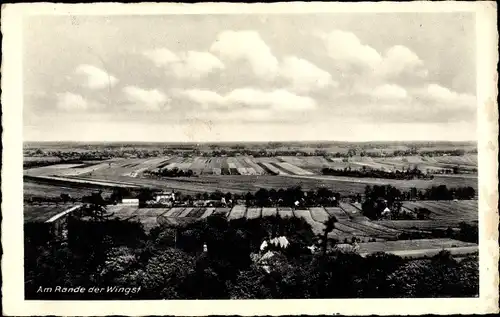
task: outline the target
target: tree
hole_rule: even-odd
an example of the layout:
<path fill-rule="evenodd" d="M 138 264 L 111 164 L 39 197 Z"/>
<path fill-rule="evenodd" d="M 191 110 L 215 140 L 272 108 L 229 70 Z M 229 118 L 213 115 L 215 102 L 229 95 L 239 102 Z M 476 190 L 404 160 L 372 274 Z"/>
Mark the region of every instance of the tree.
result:
<path fill-rule="evenodd" d="M 184 293 L 186 288 L 183 284 L 188 276 L 195 270 L 195 259 L 191 256 L 184 252 L 173 248 L 168 248 L 158 253 L 149 259 L 144 267 L 137 270 L 130 271 L 122 277 L 122 281 L 129 285 L 136 285 L 141 287 L 140 295 L 142 299 L 185 299 L 186 297 Z"/>
<path fill-rule="evenodd" d="M 322 251 L 323 255 L 326 255 L 327 251 L 328 243 L 328 234 L 335 229 L 335 223 L 339 222 L 338 221 L 335 216 L 330 216 L 327 221 L 324 223 L 325 227 L 323 231 L 322 242 Z"/>
<path fill-rule="evenodd" d="M 255 198 L 253 194 L 249 192 L 248 191 L 245 195 L 245 198 L 247 205 L 251 205 L 254 199 Z"/>
<path fill-rule="evenodd" d="M 269 199 L 269 192 L 264 188 L 260 188 L 255 194 L 256 205 L 260 207 L 264 207 L 268 205 Z"/>
<path fill-rule="evenodd" d="M 63 202 L 69 202 L 71 200 L 71 196 L 69 194 L 65 193 L 61 193 L 60 197 Z"/>
<path fill-rule="evenodd" d="M 93 193 L 89 196 L 85 196 L 81 199 L 85 204 L 84 209 L 84 213 L 90 217 L 95 220 L 105 220 L 110 218 L 114 213 L 108 213 L 106 207 L 106 203 L 102 196 L 102 191 L 96 192 L 98 193 Z"/>
<path fill-rule="evenodd" d="M 139 204 L 140 202 L 141 206 L 145 205 L 146 202 L 154 199 L 154 195 L 152 190 L 149 188 L 141 188 L 137 198 L 139 199 Z"/>

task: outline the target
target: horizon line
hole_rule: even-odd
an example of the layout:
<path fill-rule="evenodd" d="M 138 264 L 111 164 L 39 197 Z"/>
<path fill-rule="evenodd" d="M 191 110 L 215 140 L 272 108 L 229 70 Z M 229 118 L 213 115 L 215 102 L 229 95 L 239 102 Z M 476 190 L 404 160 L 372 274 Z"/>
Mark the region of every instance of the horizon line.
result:
<path fill-rule="evenodd" d="M 420 143 L 443 142 L 452 143 L 477 143 L 479 140 L 396 140 L 398 139 L 390 140 L 356 140 L 358 141 L 350 140 L 334 140 L 328 139 L 330 140 L 248 140 L 244 141 L 240 140 L 233 140 L 219 141 L 215 140 L 203 141 L 151 141 L 143 140 L 145 141 L 115 140 L 90 141 L 86 140 L 24 140 L 23 143 L 53 143 L 57 142 L 62 143 L 133 143 L 162 143 L 197 144 L 220 143 L 268 143 L 272 142 L 277 143 L 309 142 L 314 143 L 327 142 L 350 143 L 359 143 L 374 142 L 378 143 L 385 142 L 397 142 Z"/>

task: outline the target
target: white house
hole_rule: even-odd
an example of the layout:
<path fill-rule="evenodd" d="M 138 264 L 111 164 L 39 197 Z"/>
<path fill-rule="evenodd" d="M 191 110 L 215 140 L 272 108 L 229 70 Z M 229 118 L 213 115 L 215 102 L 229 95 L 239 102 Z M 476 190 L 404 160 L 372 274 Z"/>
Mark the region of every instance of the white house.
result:
<path fill-rule="evenodd" d="M 135 198 L 131 199 L 127 199 L 125 198 L 123 199 L 122 200 L 122 204 L 129 205 L 139 205 L 139 199 Z"/>
<path fill-rule="evenodd" d="M 383 215 L 389 214 L 391 211 L 387 206 L 383 211 L 382 214 Z"/>
<path fill-rule="evenodd" d="M 166 203 L 171 201 L 172 200 L 176 201 L 175 200 L 175 194 L 172 190 L 172 192 L 162 192 L 157 194 L 156 197 L 156 202 L 161 203 Z"/>

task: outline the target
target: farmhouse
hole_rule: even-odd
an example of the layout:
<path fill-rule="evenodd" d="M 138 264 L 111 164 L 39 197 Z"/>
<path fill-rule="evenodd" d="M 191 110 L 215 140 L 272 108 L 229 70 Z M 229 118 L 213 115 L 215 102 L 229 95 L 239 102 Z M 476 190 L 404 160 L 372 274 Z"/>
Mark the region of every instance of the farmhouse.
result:
<path fill-rule="evenodd" d="M 390 213 L 392 211 L 387 207 L 383 210 L 382 215 L 386 215 Z"/>
<path fill-rule="evenodd" d="M 136 198 L 132 199 L 124 199 L 126 198 L 122 199 L 122 204 L 127 205 L 138 205 L 139 203 L 139 199 Z"/>
<path fill-rule="evenodd" d="M 171 201 L 175 201 L 175 194 L 172 190 L 172 192 L 161 192 L 157 194 L 156 193 L 155 201 L 158 203 L 166 203 Z"/>

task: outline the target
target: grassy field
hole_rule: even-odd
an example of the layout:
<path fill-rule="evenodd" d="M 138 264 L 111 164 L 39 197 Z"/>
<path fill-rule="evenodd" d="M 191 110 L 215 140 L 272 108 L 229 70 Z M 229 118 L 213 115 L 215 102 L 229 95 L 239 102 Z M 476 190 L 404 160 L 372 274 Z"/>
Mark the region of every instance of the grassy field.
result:
<path fill-rule="evenodd" d="M 57 173 L 57 175 L 83 175 L 92 173 L 97 176 L 106 175 L 136 175 L 148 170 L 154 170 L 159 168 L 191 170 L 197 175 L 262 175 L 272 173 L 276 174 L 305 175 L 321 174 L 321 168 L 328 168 L 340 169 L 349 168 L 354 170 L 367 169 L 380 169 L 388 171 L 400 170 L 417 167 L 425 172 L 433 171 L 438 172 L 444 169 L 451 169 L 458 166 L 463 170 L 470 170 L 477 169 L 477 155 L 465 155 L 463 156 L 451 156 L 429 157 L 422 156 L 388 157 L 373 158 L 364 156 L 354 156 L 347 158 L 326 158 L 322 156 L 288 156 L 262 157 L 256 158 L 249 156 L 223 157 L 172 157 L 164 156 L 142 159 L 132 158 L 128 159 L 118 158 L 104 161 L 100 164 L 95 164 L 90 166 L 61 169 L 60 171 L 53 171 L 49 168 L 29 169 L 30 175 Z M 26 157 L 26 163 L 35 159 L 32 157 Z"/>
<path fill-rule="evenodd" d="M 471 186 L 477 190 L 477 180 L 472 178 L 436 178 L 433 180 L 419 180 L 409 181 L 397 180 L 365 179 L 345 177 L 325 176 L 285 176 L 281 175 L 277 176 L 267 175 L 229 175 L 225 176 L 207 175 L 203 175 L 198 177 L 184 178 L 166 178 L 160 179 L 140 178 L 132 179 L 127 177 L 110 175 L 102 177 L 90 176 L 85 178 L 103 180 L 128 182 L 139 185 L 152 186 L 158 186 L 161 188 L 170 188 L 192 192 L 211 192 L 217 189 L 242 193 L 249 191 L 255 191 L 260 188 L 273 189 L 286 188 L 292 186 L 301 186 L 303 189 L 308 190 L 320 187 L 327 187 L 344 194 L 363 193 L 366 185 L 385 185 L 389 184 L 399 188 L 408 188 L 415 187 L 419 189 L 424 189 L 434 185 L 461 186 Z"/>
<path fill-rule="evenodd" d="M 367 252 L 390 251 L 410 250 L 427 249 L 435 249 L 446 248 L 459 247 L 474 246 L 474 243 L 465 242 L 452 239 L 444 238 L 438 239 L 424 239 L 408 240 L 390 241 L 382 242 L 360 243 L 359 248 L 360 252 Z"/>
<path fill-rule="evenodd" d="M 407 240 L 391 241 L 377 242 L 359 243 L 359 253 L 363 255 L 379 252 L 383 252 L 390 253 L 401 256 L 414 258 L 415 257 L 433 256 L 442 250 L 445 249 L 449 251 L 454 255 L 469 254 L 477 252 L 478 248 L 476 244 L 452 239 L 442 238 L 444 239 L 425 239 Z"/>
<path fill-rule="evenodd" d="M 477 201 L 462 201 L 457 204 L 453 202 L 431 201 L 421 202 L 430 207 L 449 212 L 452 217 L 429 220 L 388 220 L 372 221 L 360 215 L 359 209 L 353 205 L 343 203 L 340 208 L 326 208 L 320 207 L 296 209 L 288 208 L 247 208 L 241 205 L 229 208 L 180 207 L 166 208 L 142 208 L 130 205 L 110 205 L 106 207 L 113 217 L 140 221 L 147 231 L 163 222 L 174 225 L 190 222 L 205 218 L 213 214 L 225 217 L 229 220 L 233 220 L 242 218 L 251 219 L 276 215 L 283 217 L 298 217 L 303 219 L 309 224 L 316 235 L 321 235 L 325 227 L 325 223 L 331 215 L 339 215 L 333 231 L 328 234 L 329 238 L 335 239 L 339 242 L 350 242 L 352 238 L 358 239 L 362 242 L 377 241 L 384 243 L 368 243 L 361 248 L 361 252 L 375 252 L 379 249 L 389 251 L 423 249 L 434 249 L 444 247 L 451 247 L 438 239 L 433 239 L 421 245 L 414 241 L 396 241 L 399 235 L 406 232 L 419 232 L 426 233 L 433 229 L 446 229 L 450 227 L 457 228 L 461 221 L 472 223 L 477 221 Z M 72 204 L 24 204 L 24 221 L 46 221 L 51 217 L 73 206 Z M 415 202 L 404 202 L 406 204 Z"/>
<path fill-rule="evenodd" d="M 431 211 L 430 219 L 442 221 L 444 222 L 460 220 L 465 221 L 474 221 L 478 219 L 478 201 L 468 201 L 426 201 L 404 202 L 403 207 L 412 211 L 419 208 L 425 208 Z"/>
<path fill-rule="evenodd" d="M 44 222 L 48 220 L 52 217 L 58 214 L 75 206 L 74 204 L 24 204 L 24 222 Z"/>
<path fill-rule="evenodd" d="M 477 190 L 477 176 L 472 174 L 452 175 L 436 175 L 433 180 L 400 180 L 316 175 L 322 167 L 339 165 L 360 168 L 364 166 L 390 169 L 391 166 L 403 166 L 407 164 L 442 164 L 437 161 L 458 162 L 473 165 L 477 160 L 477 156 L 467 155 L 461 157 L 445 157 L 431 158 L 418 156 L 383 158 L 376 159 L 358 156 L 351 157 L 347 163 L 336 158 L 328 159 L 321 156 L 300 157 L 296 156 L 285 156 L 254 158 L 249 156 L 227 157 L 173 157 L 163 156 L 151 158 L 111 159 L 106 161 L 83 164 L 60 164 L 28 169 L 24 172 L 26 176 L 37 177 L 41 176 L 60 177 L 58 183 L 63 189 L 75 186 L 84 186 L 86 182 L 93 181 L 95 186 L 137 186 L 161 189 L 172 189 L 187 193 L 212 192 L 216 190 L 238 193 L 255 192 L 260 188 L 277 189 L 293 186 L 300 186 L 305 190 L 327 187 L 344 195 L 363 193 L 366 185 L 391 185 L 401 189 L 415 188 L 422 189 L 443 184 L 449 187 L 470 186 Z M 161 168 L 191 169 L 196 173 L 196 177 L 154 178 L 148 176 L 143 172 L 155 170 Z M 25 193 L 28 197 L 37 191 L 33 186 L 26 186 Z"/>
<path fill-rule="evenodd" d="M 91 193 L 96 191 L 95 188 L 91 188 L 73 187 L 69 184 L 67 184 L 71 186 L 63 186 L 59 185 L 47 184 L 36 182 L 25 181 L 23 184 L 23 192 L 25 200 L 35 197 L 46 198 L 58 198 L 62 193 L 69 194 L 73 198 L 80 198 L 84 196 L 90 195 Z M 103 194 L 106 195 L 112 192 L 109 190 L 103 189 Z"/>

